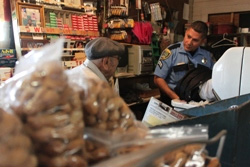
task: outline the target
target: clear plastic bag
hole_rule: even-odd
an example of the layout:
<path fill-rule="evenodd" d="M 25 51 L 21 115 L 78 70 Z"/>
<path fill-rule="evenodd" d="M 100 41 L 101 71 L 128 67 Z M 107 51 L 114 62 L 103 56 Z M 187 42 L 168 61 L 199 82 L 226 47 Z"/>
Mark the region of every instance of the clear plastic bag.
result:
<path fill-rule="evenodd" d="M 138 130 L 136 131 L 129 131 L 125 133 L 115 134 L 109 131 L 104 131 L 99 129 L 93 128 L 85 128 L 84 135 L 85 140 L 87 144 L 86 145 L 86 150 L 89 152 L 87 153 L 90 164 L 95 164 L 106 159 L 113 157 L 119 154 L 125 154 L 125 153 L 133 151 L 137 149 L 140 149 L 141 146 L 138 144 L 137 146 L 133 147 L 128 146 L 128 143 L 138 139 L 143 139 L 147 133 L 148 129 L 144 129 L 142 126 L 142 128 L 138 128 Z M 123 147 L 122 143 L 126 145 Z M 137 123 L 140 124 L 140 122 Z"/>
<path fill-rule="evenodd" d="M 75 69 L 67 71 L 70 83 L 81 95 L 82 105 L 83 105 L 84 119 L 86 127 L 107 132 L 111 134 L 109 135 L 123 134 L 131 132 L 135 132 L 139 130 L 146 129 L 143 124 L 139 126 L 134 115 L 127 105 L 119 95 L 111 88 L 109 84 L 103 81 L 98 78 L 93 77 L 93 74 L 89 76 L 89 71 L 86 69 L 76 70 Z M 98 143 L 86 140 L 86 148 L 88 155 L 88 161 L 91 163 L 95 163 L 101 160 L 105 159 L 109 157 L 108 152 L 105 148 L 98 144 Z"/>
<path fill-rule="evenodd" d="M 89 77 L 85 70 L 79 71 L 73 71 L 75 69 L 67 71 L 70 83 L 75 90 L 81 93 L 81 98 L 83 106 L 84 116 L 86 127 L 97 128 L 95 129 L 100 129 L 114 133 L 121 133 L 136 130 L 137 126 L 136 119 L 133 113 L 121 97 L 112 89 L 108 83 L 99 79 L 100 78 Z"/>
<path fill-rule="evenodd" d="M 37 161 L 37 157 L 35 155 L 33 151 L 32 143 L 30 139 L 24 132 L 23 125 L 19 118 L 15 115 L 10 113 L 5 112 L 1 107 L 0 110 L 0 130 L 1 128 L 0 135 L 0 167 L 7 167 L 5 166 L 14 167 L 22 166 L 31 167 L 36 167 L 38 163 Z"/>
<path fill-rule="evenodd" d="M 178 140 L 193 139 L 202 139 L 200 140 L 208 139 L 208 131 L 207 126 L 204 126 L 199 125 L 195 126 L 185 126 L 177 127 L 165 128 L 147 129 L 143 129 L 140 131 L 133 131 L 125 133 L 118 134 L 116 135 L 112 135 L 112 133 L 99 130 L 91 128 L 86 128 L 84 133 L 85 137 L 103 144 L 104 145 L 109 148 L 110 151 L 114 153 L 112 154 L 114 155 L 118 154 L 115 152 L 120 149 L 122 147 L 127 147 L 139 145 L 148 145 L 148 144 L 157 142 L 162 141 Z"/>
<path fill-rule="evenodd" d="M 202 167 L 208 164 L 206 160 L 206 155 L 204 151 L 204 148 L 208 139 L 207 130 L 207 126 L 185 126 L 183 127 L 163 128 L 150 130 L 147 134 L 143 136 L 139 135 L 135 135 L 131 133 L 127 133 L 126 135 L 121 135 L 111 136 L 103 132 L 99 133 L 95 131 L 89 130 L 84 134 L 89 136 L 93 140 L 97 141 L 104 146 L 106 146 L 109 151 L 109 159 L 93 165 L 93 167 L 128 167 L 138 166 L 143 167 L 150 166 L 148 167 L 159 166 L 157 167 L 166 165 L 178 167 L 184 167 L 189 162 L 192 160 L 193 164 L 200 164 L 200 167 Z M 130 150 L 125 152 L 120 150 L 125 150 L 123 149 Z M 195 156 L 196 156 L 196 159 L 190 159 Z"/>
<path fill-rule="evenodd" d="M 34 144 L 36 154 L 38 158 L 40 166 L 79 166 L 83 167 L 88 165 L 85 159 L 85 151 L 83 135 L 84 126 L 82 108 L 80 97 L 79 93 L 74 91 L 68 82 L 68 78 L 61 63 L 62 48 L 64 40 L 60 39 L 55 43 L 46 46 L 40 50 L 30 52 L 26 57 L 22 57 L 16 67 L 15 75 L 5 83 L 1 89 L 6 108 L 11 112 L 12 111 L 20 117 L 24 123 L 26 132 L 31 138 Z"/>

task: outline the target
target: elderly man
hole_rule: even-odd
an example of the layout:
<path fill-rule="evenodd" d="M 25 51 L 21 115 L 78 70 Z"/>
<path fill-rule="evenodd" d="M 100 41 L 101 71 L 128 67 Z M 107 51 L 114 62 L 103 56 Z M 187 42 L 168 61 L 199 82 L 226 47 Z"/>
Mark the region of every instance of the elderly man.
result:
<path fill-rule="evenodd" d="M 125 54 L 125 47 L 121 44 L 106 37 L 99 37 L 87 43 L 85 47 L 85 53 L 87 58 L 83 64 L 79 66 L 74 68 L 73 70 L 84 70 L 84 72 L 89 76 L 87 77 L 92 77 L 99 78 L 104 81 L 109 82 L 112 77 L 115 73 L 117 67 L 119 63 L 119 58 L 120 60 L 121 56 Z"/>

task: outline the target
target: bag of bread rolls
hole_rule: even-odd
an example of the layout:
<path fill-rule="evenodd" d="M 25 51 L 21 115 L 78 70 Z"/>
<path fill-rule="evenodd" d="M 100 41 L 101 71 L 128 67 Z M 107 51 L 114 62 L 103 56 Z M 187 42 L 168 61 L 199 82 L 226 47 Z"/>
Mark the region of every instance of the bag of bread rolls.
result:
<path fill-rule="evenodd" d="M 119 143 L 115 138 L 111 138 L 112 144 L 104 141 L 107 137 L 107 135 L 103 134 L 98 135 L 90 132 L 88 132 L 93 139 L 109 146 L 109 150 L 119 154 L 117 156 L 113 156 L 106 160 L 93 165 L 92 167 L 150 167 L 158 167 L 162 166 L 179 167 L 208 167 L 212 166 L 215 167 L 219 167 L 220 165 L 218 158 L 210 158 L 204 149 L 207 142 L 209 141 L 207 135 L 206 128 L 202 127 L 176 127 L 172 128 L 159 128 L 150 130 L 147 135 L 144 136 L 144 138 L 129 138 L 126 136 L 121 136 L 117 139 L 121 139 Z M 209 143 L 217 141 L 219 137 L 217 135 L 216 139 L 212 139 Z M 129 149 L 133 149 L 133 151 L 126 151 Z M 125 140 L 120 138 L 126 138 Z"/>
<path fill-rule="evenodd" d="M 137 131 L 129 131 L 125 133 L 116 134 L 112 134 L 112 132 L 108 131 L 104 131 L 100 129 L 94 128 L 85 128 L 84 132 L 84 136 L 86 143 L 86 147 L 89 152 L 89 157 L 88 157 L 91 164 L 93 164 L 106 159 L 122 154 L 126 154 L 140 149 L 150 143 L 143 143 L 143 138 L 145 137 L 146 133 L 145 134 L 145 129 L 139 129 L 139 127 Z M 140 141 L 140 144 L 135 144 L 135 141 Z"/>
<path fill-rule="evenodd" d="M 38 158 L 39 166 L 76 167 L 76 166 L 83 167 L 87 166 L 83 135 L 84 126 L 83 117 L 82 106 L 79 92 L 77 92 L 69 85 L 67 76 L 62 65 L 61 60 L 64 39 L 60 39 L 55 43 L 46 46 L 39 50 L 31 52 L 27 55 L 21 58 L 16 67 L 14 76 L 4 84 L 2 91 L 4 91 L 4 100 L 10 110 L 11 110 L 20 117 L 24 124 L 26 132 L 31 138 L 35 148 L 35 152 Z"/>
<path fill-rule="evenodd" d="M 75 69 L 67 71 L 67 73 L 72 86 L 81 94 L 81 99 L 83 108 L 85 127 L 104 131 L 110 133 L 110 135 L 123 134 L 127 133 L 132 132 L 138 133 L 138 130 L 147 132 L 145 131 L 149 130 L 145 127 L 139 126 L 135 117 L 133 113 L 121 97 L 112 89 L 108 83 L 92 75 L 88 75 L 91 73 L 87 70 L 75 70 Z M 98 144 L 90 141 L 85 141 L 89 144 L 86 144 L 87 153 L 88 157 L 88 161 L 92 164 L 100 161 L 109 157 L 108 152 L 105 148 Z"/>
<path fill-rule="evenodd" d="M 19 118 L 15 115 L 12 113 L 8 113 L 1 108 L 0 109 L 0 167 L 18 167 L 22 166 L 31 167 L 36 167 L 38 163 L 37 162 L 37 158 L 34 154 L 31 141 L 29 137 L 24 133 L 23 129 L 23 125 Z"/>

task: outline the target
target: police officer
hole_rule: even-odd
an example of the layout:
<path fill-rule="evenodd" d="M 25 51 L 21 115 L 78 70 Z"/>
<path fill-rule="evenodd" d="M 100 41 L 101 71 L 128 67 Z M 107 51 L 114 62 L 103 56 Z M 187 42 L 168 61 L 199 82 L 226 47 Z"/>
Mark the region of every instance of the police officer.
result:
<path fill-rule="evenodd" d="M 156 68 L 154 74 L 154 80 L 155 84 L 159 87 L 161 94 L 161 98 L 160 100 L 169 105 L 171 105 L 171 100 L 174 99 L 181 99 L 174 90 L 177 85 L 178 81 L 182 79 L 187 72 L 192 66 L 196 68 L 198 64 L 203 65 L 211 69 L 212 69 L 214 63 L 211 56 L 210 52 L 200 47 L 206 40 L 208 28 L 205 22 L 199 21 L 194 21 L 191 25 L 185 32 L 184 40 L 175 44 L 171 45 L 163 51 L 159 60 Z"/>
<path fill-rule="evenodd" d="M 110 80 L 115 73 L 117 67 L 119 63 L 120 58 L 125 54 L 125 49 L 123 45 L 118 42 L 117 42 L 106 37 L 99 37 L 95 39 L 94 39 L 87 43 L 84 50 L 87 58 L 82 65 L 79 66 L 74 68 L 73 70 L 77 70 L 84 71 L 84 73 L 88 75 L 88 77 L 97 78 L 110 83 Z"/>

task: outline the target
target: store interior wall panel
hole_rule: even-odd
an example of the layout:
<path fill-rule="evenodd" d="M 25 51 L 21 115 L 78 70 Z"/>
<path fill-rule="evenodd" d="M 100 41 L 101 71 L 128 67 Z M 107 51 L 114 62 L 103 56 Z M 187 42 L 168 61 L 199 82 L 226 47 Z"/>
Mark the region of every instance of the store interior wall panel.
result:
<path fill-rule="evenodd" d="M 214 1 L 208 0 L 194 0 L 193 9 L 193 20 L 198 20 L 207 21 L 208 19 L 208 14 L 223 13 L 233 12 L 248 11 L 250 10 L 250 7 L 249 0 L 233 0 L 227 1 L 225 4 L 225 0 L 218 0 Z"/>

